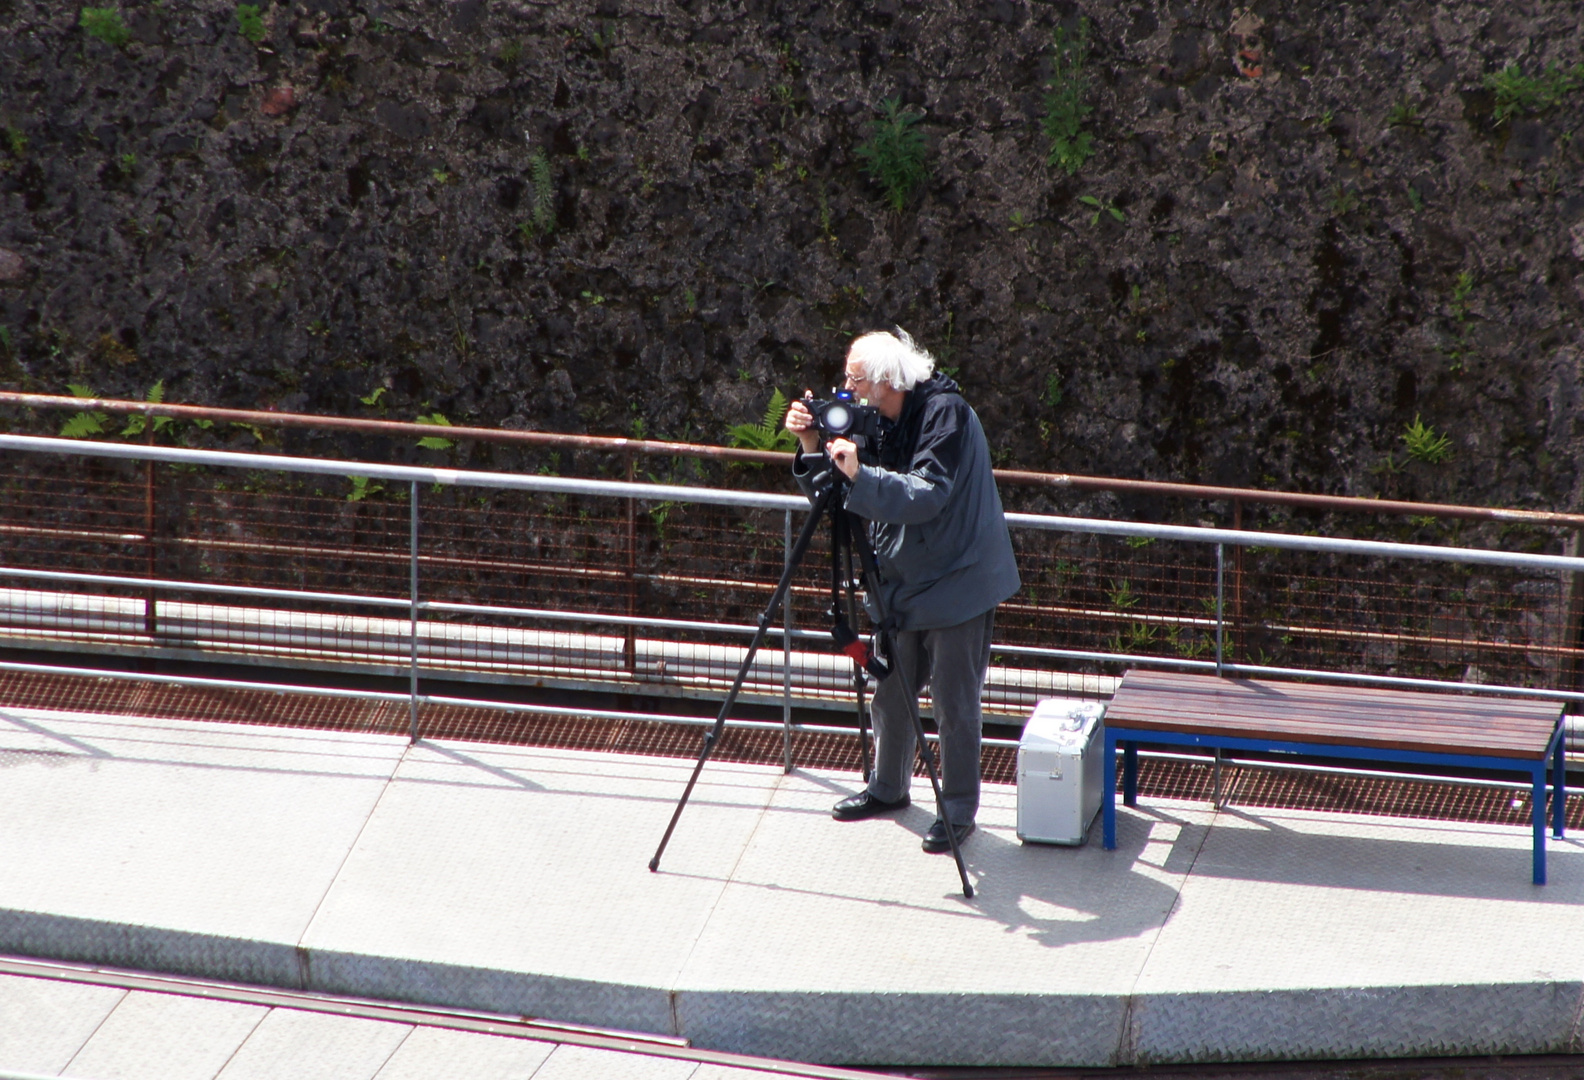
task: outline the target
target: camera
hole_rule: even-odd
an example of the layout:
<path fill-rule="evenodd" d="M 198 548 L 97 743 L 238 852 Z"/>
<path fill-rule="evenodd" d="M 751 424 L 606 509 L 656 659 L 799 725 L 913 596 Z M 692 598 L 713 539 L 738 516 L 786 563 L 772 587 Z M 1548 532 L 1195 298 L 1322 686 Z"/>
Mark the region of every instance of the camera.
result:
<path fill-rule="evenodd" d="M 805 403 L 822 435 L 827 439 L 836 437 L 850 439 L 862 450 L 873 447 L 878 442 L 880 413 L 877 408 L 859 403 L 849 389 L 835 389 L 830 400 L 810 400 Z"/>

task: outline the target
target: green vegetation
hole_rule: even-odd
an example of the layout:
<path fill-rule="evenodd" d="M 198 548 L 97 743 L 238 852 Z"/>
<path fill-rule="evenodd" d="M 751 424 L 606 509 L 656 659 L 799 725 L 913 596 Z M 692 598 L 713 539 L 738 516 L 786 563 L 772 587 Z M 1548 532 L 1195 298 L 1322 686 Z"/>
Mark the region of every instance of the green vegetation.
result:
<path fill-rule="evenodd" d="M 132 414 L 127 423 L 120 433 L 123 437 L 133 437 L 144 434 L 149 428 L 150 418 L 143 414 Z M 156 381 L 147 392 L 145 400 L 153 404 L 158 404 L 164 401 L 164 385 L 162 379 Z M 173 418 L 166 416 L 154 416 L 152 420 L 153 433 L 163 432 L 174 423 Z"/>
<path fill-rule="evenodd" d="M 346 478 L 351 482 L 352 488 L 346 499 L 350 502 L 360 502 L 382 492 L 384 486 L 376 482 L 371 482 L 370 478 L 365 476 L 350 475 Z"/>
<path fill-rule="evenodd" d="M 128 151 L 120 155 L 117 161 L 117 169 L 123 177 L 131 177 L 135 171 L 138 161 L 137 156 L 134 152 Z"/>
<path fill-rule="evenodd" d="M 257 43 L 263 40 L 267 31 L 258 6 L 254 4 L 239 4 L 234 12 L 239 34 L 250 42 Z"/>
<path fill-rule="evenodd" d="M 871 122 L 868 139 L 857 148 L 856 154 L 864 160 L 863 170 L 883 188 L 887 200 L 895 211 L 900 212 L 929 175 L 925 160 L 927 144 L 924 135 L 914 127 L 924 114 L 902 108 L 899 98 L 887 98 L 879 106 L 880 119 Z"/>
<path fill-rule="evenodd" d="M 1584 63 L 1578 63 L 1568 69 L 1554 62 L 1539 75 L 1525 76 L 1516 64 L 1510 64 L 1499 72 L 1485 76 L 1483 85 L 1495 95 L 1493 122 L 1498 125 L 1506 122 L 1516 113 L 1536 113 L 1545 111 L 1561 103 L 1563 98 L 1584 85 Z"/>
<path fill-rule="evenodd" d="M 1359 207 L 1360 203 L 1358 195 L 1352 190 L 1339 183 L 1334 186 L 1329 201 L 1330 211 L 1336 216 L 1341 216 L 1351 212 Z"/>
<path fill-rule="evenodd" d="M 554 229 L 556 222 L 554 199 L 555 195 L 550 167 L 546 153 L 541 149 L 530 154 L 531 198 L 531 221 L 536 232 L 540 235 L 547 235 Z"/>
<path fill-rule="evenodd" d="M 1064 28 L 1057 27 L 1053 35 L 1052 77 L 1046 85 L 1042 129 L 1050 145 L 1048 165 L 1064 169 L 1069 175 L 1075 175 L 1093 153 L 1091 134 L 1082 130 L 1083 119 L 1094 110 L 1084 100 L 1088 90 L 1088 80 L 1083 71 L 1089 45 L 1089 21 L 1080 18 L 1076 33 L 1069 36 Z"/>
<path fill-rule="evenodd" d="M 1125 214 L 1109 200 L 1103 200 L 1091 195 L 1079 196 L 1078 201 L 1095 209 L 1090 218 L 1090 225 L 1098 224 L 1102 213 L 1107 213 L 1118 222 L 1125 221 Z"/>
<path fill-rule="evenodd" d="M 1386 118 L 1389 126 L 1416 127 L 1423 128 L 1423 120 L 1419 115 L 1417 107 L 1405 98 L 1397 103 L 1389 110 Z"/>
<path fill-rule="evenodd" d="M 729 445 L 734 448 L 756 450 L 790 452 L 796 449 L 798 442 L 797 437 L 781 425 L 789 406 L 788 400 L 777 387 L 773 392 L 761 422 L 735 425 L 728 429 Z"/>
<path fill-rule="evenodd" d="M 125 24 L 119 11 L 113 8 L 98 8 L 86 7 L 81 10 L 79 24 L 88 35 L 116 47 L 124 46 L 130 39 L 130 33 Z"/>
<path fill-rule="evenodd" d="M 1443 464 L 1452 457 L 1450 438 L 1438 433 L 1430 426 L 1423 423 L 1420 417 L 1417 413 L 1414 421 L 1407 426 L 1401 438 L 1410 457 L 1428 464 Z"/>
<path fill-rule="evenodd" d="M 1121 579 L 1112 581 L 1112 586 L 1106 597 L 1114 609 L 1121 610 L 1127 610 L 1136 606 L 1139 602 L 1139 596 L 1134 592 L 1129 579 Z"/>
<path fill-rule="evenodd" d="M 420 448 L 435 450 L 446 450 L 452 448 L 455 444 L 453 440 L 438 436 L 428 436 L 419 439 L 417 443 Z M 415 422 L 419 424 L 447 427 L 452 426 L 450 420 L 438 411 L 428 415 L 420 415 L 415 418 Z"/>
<path fill-rule="evenodd" d="M 4 131 L 6 143 L 14 157 L 20 158 L 25 154 L 28 144 L 28 140 L 21 130 L 14 124 L 7 124 Z"/>
<path fill-rule="evenodd" d="M 1455 280 L 1452 295 L 1451 312 L 1454 319 L 1461 324 L 1466 321 L 1468 307 L 1467 300 L 1474 286 L 1473 275 L 1467 271 L 1460 271 Z"/>
<path fill-rule="evenodd" d="M 104 433 L 110 418 L 106 413 L 85 411 L 74 414 L 65 422 L 59 433 L 61 437 L 76 439 L 81 439 Z M 67 389 L 74 398 L 91 399 L 96 396 L 90 387 L 80 384 L 68 384 Z"/>
<path fill-rule="evenodd" d="M 1058 371 L 1053 371 L 1047 375 L 1040 400 L 1048 408 L 1056 408 L 1062 401 L 1064 396 L 1061 376 Z"/>

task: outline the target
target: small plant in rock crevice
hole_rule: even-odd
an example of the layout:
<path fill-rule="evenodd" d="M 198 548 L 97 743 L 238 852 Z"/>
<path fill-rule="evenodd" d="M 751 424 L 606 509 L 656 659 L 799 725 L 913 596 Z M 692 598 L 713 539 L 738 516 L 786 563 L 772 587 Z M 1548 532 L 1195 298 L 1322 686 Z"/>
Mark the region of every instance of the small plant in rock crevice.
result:
<path fill-rule="evenodd" d="M 1083 195 L 1078 198 L 1078 202 L 1095 209 L 1088 222 L 1092 225 L 1097 225 L 1102 214 L 1108 214 L 1115 220 L 1119 222 L 1125 221 L 1126 214 L 1109 200 L 1103 200 L 1091 195 Z"/>
<path fill-rule="evenodd" d="M 1400 437 L 1410 457 L 1428 464 L 1442 464 L 1451 459 L 1452 454 L 1450 438 L 1435 431 L 1432 426 L 1424 424 L 1420 416 L 1416 414 L 1414 421 L 1405 428 L 1404 434 Z"/>
<path fill-rule="evenodd" d="M 1584 62 L 1565 68 L 1555 62 L 1535 76 L 1524 75 L 1517 64 L 1509 64 L 1500 71 L 1484 76 L 1483 85 L 1494 93 L 1495 101 L 1492 118 L 1497 126 L 1506 122 L 1516 113 L 1539 113 L 1555 107 L 1568 95 L 1584 86 Z"/>
<path fill-rule="evenodd" d="M 113 8 L 102 8 L 84 7 L 80 13 L 79 24 L 87 35 L 119 48 L 130 40 L 130 32 L 126 26 L 119 11 Z"/>
<path fill-rule="evenodd" d="M 1089 42 L 1089 21 L 1081 18 L 1075 32 L 1069 36 L 1065 28 L 1057 27 L 1053 34 L 1052 76 L 1044 88 L 1042 130 L 1049 143 L 1048 165 L 1073 175 L 1078 172 L 1093 153 L 1093 139 L 1090 133 L 1082 130 L 1083 121 L 1094 109 L 1084 101 L 1090 85 L 1084 71 Z"/>
<path fill-rule="evenodd" d="M 258 4 L 239 4 L 234 12 L 239 34 L 249 41 L 256 44 L 263 40 L 267 32 Z"/>
<path fill-rule="evenodd" d="M 928 177 L 926 161 L 927 142 L 924 135 L 914 127 L 923 117 L 922 113 L 903 108 L 899 98 L 883 99 L 879 108 L 880 118 L 871 122 L 868 139 L 857 147 L 856 153 L 863 161 L 863 170 L 882 187 L 893 210 L 900 212 Z"/>

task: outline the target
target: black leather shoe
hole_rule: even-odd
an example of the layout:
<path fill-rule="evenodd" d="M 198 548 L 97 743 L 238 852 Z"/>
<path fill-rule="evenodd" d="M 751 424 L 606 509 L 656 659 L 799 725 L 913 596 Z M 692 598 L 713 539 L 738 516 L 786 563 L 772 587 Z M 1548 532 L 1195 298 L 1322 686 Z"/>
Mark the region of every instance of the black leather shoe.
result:
<path fill-rule="evenodd" d="M 905 795 L 897 801 L 889 802 L 874 797 L 867 790 L 842 800 L 833 806 L 832 817 L 839 821 L 852 821 L 861 820 L 907 807 L 910 803 L 910 797 Z"/>
<path fill-rule="evenodd" d="M 922 841 L 922 849 L 928 853 L 943 853 L 951 850 L 951 843 L 946 833 L 946 827 L 941 819 L 937 819 L 931 826 Z M 975 830 L 974 822 L 952 825 L 958 846 Z"/>

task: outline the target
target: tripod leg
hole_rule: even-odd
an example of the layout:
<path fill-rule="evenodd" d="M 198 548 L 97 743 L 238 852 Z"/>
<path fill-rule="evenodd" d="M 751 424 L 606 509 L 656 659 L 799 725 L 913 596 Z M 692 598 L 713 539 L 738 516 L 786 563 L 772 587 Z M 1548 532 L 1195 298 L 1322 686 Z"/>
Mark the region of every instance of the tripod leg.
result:
<path fill-rule="evenodd" d="M 962 885 L 965 898 L 973 898 L 974 891 L 966 872 L 954 829 L 946 811 L 942 790 L 933 754 L 927 742 L 921 719 L 914 712 L 913 717 L 918 750 L 923 759 L 932 787 L 940 820 L 944 823 L 946 834 Z"/>
<path fill-rule="evenodd" d="M 832 545 L 833 592 L 838 580 L 844 589 L 844 596 L 833 596 L 833 604 L 844 602 L 849 626 L 859 627 L 856 598 L 857 580 L 853 572 L 851 531 L 854 526 L 846 514 L 835 514 L 833 518 L 833 533 L 838 539 Z M 854 663 L 853 680 L 859 736 L 862 775 L 866 785 L 872 780 L 874 767 L 871 751 L 871 734 L 865 700 L 865 673 L 861 665 Z"/>
<path fill-rule="evenodd" d="M 770 625 L 789 588 L 793 574 L 801 561 L 824 513 L 833 498 L 834 488 L 828 488 L 818 496 L 785 564 L 782 575 L 769 601 L 759 617 L 756 631 L 739 670 L 711 728 L 705 733 L 699 757 L 659 844 L 648 865 L 651 872 L 655 872 L 704 766 L 723 731 L 727 717 L 738 695 Z"/>

